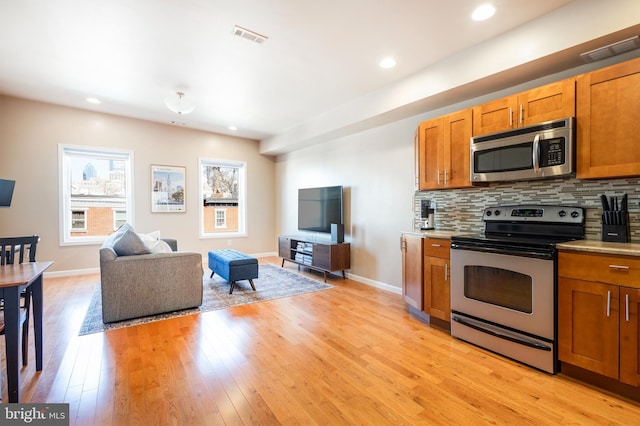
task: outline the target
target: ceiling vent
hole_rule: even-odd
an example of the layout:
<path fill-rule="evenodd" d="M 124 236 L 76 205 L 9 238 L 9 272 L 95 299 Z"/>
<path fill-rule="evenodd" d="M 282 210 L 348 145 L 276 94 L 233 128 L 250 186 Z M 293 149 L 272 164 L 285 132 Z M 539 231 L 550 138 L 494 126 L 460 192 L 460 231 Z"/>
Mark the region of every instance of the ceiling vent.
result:
<path fill-rule="evenodd" d="M 259 44 L 263 44 L 268 38 L 268 37 L 247 29 L 239 26 L 235 25 L 233 31 L 234 35 L 238 36 L 256 43 Z"/>
<path fill-rule="evenodd" d="M 587 52 L 581 54 L 581 57 L 587 62 L 594 62 L 624 53 L 636 49 L 640 47 L 640 39 L 637 35 L 633 37 Z"/>

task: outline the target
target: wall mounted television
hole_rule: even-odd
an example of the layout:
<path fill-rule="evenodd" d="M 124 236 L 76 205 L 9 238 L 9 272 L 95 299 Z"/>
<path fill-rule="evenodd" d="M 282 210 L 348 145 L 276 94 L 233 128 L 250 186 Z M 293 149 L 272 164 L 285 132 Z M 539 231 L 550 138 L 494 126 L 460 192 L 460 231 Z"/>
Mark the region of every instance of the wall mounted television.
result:
<path fill-rule="evenodd" d="M 6 208 L 10 207 L 14 190 L 15 184 L 15 180 L 10 180 L 0 179 L 0 208 Z"/>
<path fill-rule="evenodd" d="M 298 190 L 298 229 L 302 231 L 309 231 L 325 233 L 331 233 L 331 223 L 343 224 L 343 186 L 328 186 L 330 187 L 302 188 Z"/>

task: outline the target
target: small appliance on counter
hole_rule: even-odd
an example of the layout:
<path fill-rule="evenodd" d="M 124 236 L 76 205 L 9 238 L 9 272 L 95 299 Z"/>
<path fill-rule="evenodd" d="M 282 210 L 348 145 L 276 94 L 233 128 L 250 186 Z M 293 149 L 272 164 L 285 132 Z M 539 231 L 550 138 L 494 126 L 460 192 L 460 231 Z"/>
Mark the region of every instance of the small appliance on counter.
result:
<path fill-rule="evenodd" d="M 421 219 L 424 220 L 424 225 L 419 230 L 431 230 L 435 229 L 435 219 L 434 221 L 435 213 L 435 203 L 431 200 L 421 200 Z"/>
<path fill-rule="evenodd" d="M 602 193 L 601 198 L 602 207 L 603 211 L 602 216 L 602 241 L 611 242 L 630 242 L 630 228 L 628 208 L 628 195 L 625 193 L 619 203 L 618 197 L 610 197 L 609 199 Z"/>

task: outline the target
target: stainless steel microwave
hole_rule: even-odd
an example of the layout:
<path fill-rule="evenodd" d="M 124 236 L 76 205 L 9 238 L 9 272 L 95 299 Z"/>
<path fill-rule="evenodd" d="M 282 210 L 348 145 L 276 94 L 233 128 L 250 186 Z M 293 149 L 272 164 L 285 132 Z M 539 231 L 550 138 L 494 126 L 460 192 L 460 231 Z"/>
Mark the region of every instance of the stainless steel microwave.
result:
<path fill-rule="evenodd" d="M 539 124 L 487 135 L 472 137 L 470 145 L 470 174 L 472 182 L 484 182 L 530 180 L 569 175 L 575 172 L 575 117 L 551 121 Z"/>

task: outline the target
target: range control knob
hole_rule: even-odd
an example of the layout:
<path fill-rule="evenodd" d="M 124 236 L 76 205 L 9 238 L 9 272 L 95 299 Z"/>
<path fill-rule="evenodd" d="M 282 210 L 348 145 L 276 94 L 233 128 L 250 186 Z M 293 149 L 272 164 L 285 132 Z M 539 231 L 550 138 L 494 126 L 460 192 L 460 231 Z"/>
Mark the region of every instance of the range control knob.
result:
<path fill-rule="evenodd" d="M 565 212 L 567 211 L 562 210 L 558 213 L 560 217 L 565 217 L 567 213 Z"/>
<path fill-rule="evenodd" d="M 573 218 L 577 218 L 579 217 L 579 213 L 578 211 L 574 211 L 571 213 L 571 217 Z"/>
<path fill-rule="evenodd" d="M 491 216 L 492 214 L 493 213 L 489 210 L 486 211 L 486 216 Z"/>
<path fill-rule="evenodd" d="M 494 214 L 496 215 L 494 216 L 499 216 L 500 214 L 500 210 L 495 210 Z"/>

